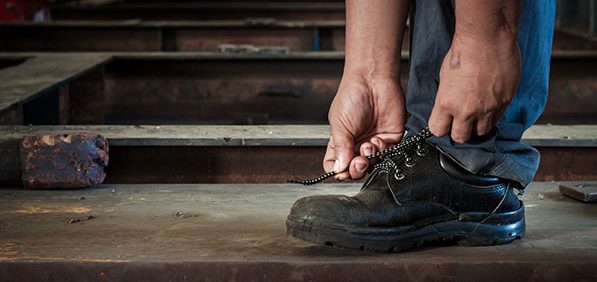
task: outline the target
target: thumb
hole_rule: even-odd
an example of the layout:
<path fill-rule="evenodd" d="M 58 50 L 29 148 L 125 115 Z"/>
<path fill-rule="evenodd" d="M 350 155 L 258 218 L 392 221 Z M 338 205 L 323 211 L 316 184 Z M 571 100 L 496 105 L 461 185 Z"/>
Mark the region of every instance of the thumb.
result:
<path fill-rule="evenodd" d="M 352 135 L 345 131 L 333 130 L 332 134 L 335 162 L 333 171 L 337 173 L 343 172 L 347 170 L 352 159 L 354 155 L 354 139 Z"/>

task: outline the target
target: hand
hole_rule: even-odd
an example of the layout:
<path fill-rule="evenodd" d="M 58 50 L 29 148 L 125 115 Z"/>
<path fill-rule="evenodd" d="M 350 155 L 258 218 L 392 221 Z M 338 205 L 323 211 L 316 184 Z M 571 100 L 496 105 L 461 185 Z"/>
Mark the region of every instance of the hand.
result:
<path fill-rule="evenodd" d="M 324 170 L 328 172 L 333 170 L 338 174 L 335 178 L 339 180 L 352 179 L 359 179 L 365 176 L 370 163 L 364 156 L 371 154 L 379 150 L 385 149 L 387 143 L 396 143 L 400 141 L 404 132 L 405 115 L 404 96 L 398 78 L 376 79 L 369 79 L 356 75 L 345 75 L 342 79 L 337 93 L 331 105 L 328 117 L 331 131 L 331 136 L 323 162 Z"/>
<path fill-rule="evenodd" d="M 467 142 L 473 134 L 480 136 L 488 133 L 502 117 L 510 103 L 517 89 L 520 77 L 521 67 L 520 52 L 515 40 L 506 44 L 488 43 L 472 40 L 463 40 L 455 35 L 452 45 L 444 59 L 440 72 L 440 80 L 435 103 L 429 121 L 430 131 L 436 136 L 441 137 L 450 133 L 452 140 L 461 143 Z"/>

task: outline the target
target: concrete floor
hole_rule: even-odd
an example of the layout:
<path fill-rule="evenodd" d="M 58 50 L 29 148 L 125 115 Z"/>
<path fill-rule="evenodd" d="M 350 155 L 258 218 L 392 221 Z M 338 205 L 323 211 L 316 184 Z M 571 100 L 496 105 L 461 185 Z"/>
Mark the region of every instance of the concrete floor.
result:
<path fill-rule="evenodd" d="M 487 247 L 440 246 L 396 254 L 381 254 L 321 247 L 286 237 L 284 221 L 292 202 L 300 197 L 315 194 L 354 194 L 360 186 L 331 184 L 308 187 L 284 184 L 252 185 L 159 185 L 106 185 L 87 190 L 33 191 L 6 188 L 0 189 L 0 281 L 19 280 L 89 281 L 94 280 L 118 281 L 153 280 L 261 281 L 366 280 L 428 280 L 511 281 L 534 280 L 561 281 L 566 280 L 597 281 L 597 205 L 581 203 L 560 195 L 557 189 L 558 183 L 532 183 L 524 197 L 527 213 L 527 237 L 508 245 Z"/>

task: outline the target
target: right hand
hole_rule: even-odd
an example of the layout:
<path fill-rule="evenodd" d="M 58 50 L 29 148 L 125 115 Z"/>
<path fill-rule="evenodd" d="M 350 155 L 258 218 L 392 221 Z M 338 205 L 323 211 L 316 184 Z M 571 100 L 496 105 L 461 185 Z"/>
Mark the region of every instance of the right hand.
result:
<path fill-rule="evenodd" d="M 397 143 L 402 139 L 405 129 L 404 125 L 406 117 L 404 95 L 397 77 L 378 78 L 372 79 L 357 75 L 344 75 L 341 82 L 337 93 L 332 103 L 328 116 L 331 133 L 330 139 L 323 162 L 325 172 L 333 171 L 337 173 L 336 180 L 344 180 L 350 178 L 354 180 L 364 178 L 371 163 L 364 157 L 377 151 L 385 149 L 387 143 Z"/>

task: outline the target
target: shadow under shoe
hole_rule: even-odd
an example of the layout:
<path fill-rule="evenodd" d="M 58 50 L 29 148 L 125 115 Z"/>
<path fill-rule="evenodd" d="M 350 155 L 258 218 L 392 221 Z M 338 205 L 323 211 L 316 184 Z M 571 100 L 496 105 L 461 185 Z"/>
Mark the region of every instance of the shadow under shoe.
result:
<path fill-rule="evenodd" d="M 314 243 L 346 248 L 385 252 L 390 251 L 401 251 L 439 241 L 452 242 L 470 246 L 478 246 L 504 244 L 523 237 L 525 231 L 524 206 L 515 194 L 514 189 L 509 183 L 497 178 L 480 176 L 470 173 L 434 146 L 422 142 L 411 148 L 386 156 L 383 161 L 375 166 L 359 192 L 355 196 L 333 195 L 323 195 L 304 197 L 295 202 L 286 223 L 288 235 Z"/>

